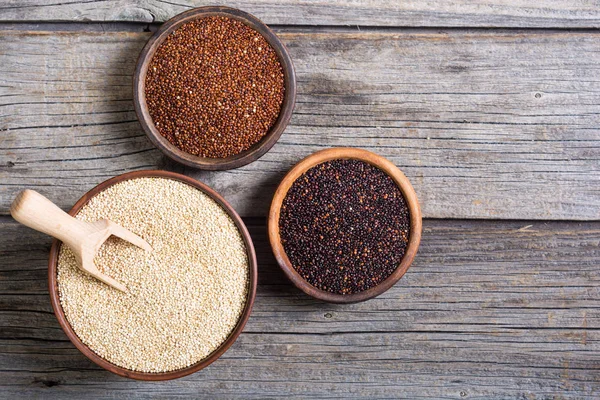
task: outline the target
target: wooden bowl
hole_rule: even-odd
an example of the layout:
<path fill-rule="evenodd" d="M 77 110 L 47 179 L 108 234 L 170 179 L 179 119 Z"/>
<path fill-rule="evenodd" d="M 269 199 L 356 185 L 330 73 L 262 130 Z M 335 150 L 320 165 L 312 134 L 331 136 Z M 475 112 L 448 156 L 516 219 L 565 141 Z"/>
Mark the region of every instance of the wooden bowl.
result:
<path fill-rule="evenodd" d="M 332 303 L 352 303 L 364 301 L 382 294 L 395 284 L 405 273 L 411 264 L 417 252 L 420 243 L 422 227 L 421 211 L 415 191 L 407 178 L 393 163 L 381 156 L 365 150 L 353 148 L 332 148 L 317 152 L 305 158 L 291 169 L 281 182 L 273 198 L 268 219 L 268 233 L 273 252 L 281 268 L 294 285 L 307 294 L 320 300 Z M 368 163 L 380 169 L 390 176 L 399 187 L 407 203 L 410 216 L 410 225 L 409 240 L 404 256 L 395 271 L 387 278 L 376 286 L 361 292 L 345 295 L 324 291 L 315 287 L 306 281 L 293 267 L 287 255 L 281 242 L 279 226 L 280 212 L 283 201 L 293 183 L 309 169 L 324 162 L 337 159 L 355 159 Z"/>
<path fill-rule="evenodd" d="M 60 301 L 57 278 L 57 268 L 59 252 L 62 242 L 54 240 L 50 252 L 48 274 L 49 290 L 52 307 L 60 325 L 72 343 L 87 357 L 93 362 L 109 371 L 121 376 L 141 380 L 152 381 L 176 379 L 191 374 L 204 368 L 220 357 L 235 341 L 243 329 L 250 315 L 256 293 L 257 281 L 257 263 L 254 247 L 249 233 L 240 217 L 230 205 L 216 192 L 204 184 L 189 177 L 171 172 L 156 170 L 144 170 L 126 173 L 112 178 L 100 184 L 82 196 L 68 213 L 73 216 L 98 193 L 117 183 L 132 179 L 146 177 L 161 177 L 179 181 L 199 189 L 220 205 L 231 218 L 240 232 L 246 247 L 249 266 L 249 275 L 248 292 L 245 306 L 237 325 L 229 336 L 221 346 L 206 358 L 197 363 L 183 369 L 161 373 L 149 373 L 130 370 L 116 365 L 99 356 L 81 341 L 66 318 Z"/>
<path fill-rule="evenodd" d="M 143 129 L 154 145 L 170 158 L 180 163 L 200 169 L 209 170 L 223 170 L 241 167 L 256 160 L 266 153 L 277 141 L 287 126 L 291 117 L 295 103 L 296 93 L 296 79 L 292 61 L 285 46 L 271 30 L 257 18 L 245 12 L 233 8 L 217 6 L 207 6 L 193 9 L 182 13 L 167 21 L 149 40 L 140 54 L 134 74 L 134 105 L 137 116 Z M 283 69 L 285 93 L 279 116 L 275 123 L 263 138 L 249 149 L 235 155 L 224 158 L 216 158 L 200 157 L 184 152 L 169 142 L 166 138 L 161 135 L 155 126 L 149 113 L 145 96 L 146 76 L 148 67 L 157 49 L 168 35 L 182 25 L 192 20 L 209 16 L 220 16 L 232 18 L 245 24 L 260 33 L 274 49 L 278 56 Z"/>

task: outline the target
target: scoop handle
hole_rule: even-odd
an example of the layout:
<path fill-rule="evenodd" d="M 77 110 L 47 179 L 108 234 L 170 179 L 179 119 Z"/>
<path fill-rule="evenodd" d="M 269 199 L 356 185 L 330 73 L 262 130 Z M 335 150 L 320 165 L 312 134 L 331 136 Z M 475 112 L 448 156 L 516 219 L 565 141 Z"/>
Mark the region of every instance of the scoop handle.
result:
<path fill-rule="evenodd" d="M 48 199 L 34 190 L 27 189 L 20 192 L 13 201 L 10 208 L 10 212 L 14 219 L 26 226 L 54 237 L 64 242 L 72 248 L 82 241 L 86 237 L 89 230 L 86 223 L 78 220 L 72 217 L 62 210 Z"/>

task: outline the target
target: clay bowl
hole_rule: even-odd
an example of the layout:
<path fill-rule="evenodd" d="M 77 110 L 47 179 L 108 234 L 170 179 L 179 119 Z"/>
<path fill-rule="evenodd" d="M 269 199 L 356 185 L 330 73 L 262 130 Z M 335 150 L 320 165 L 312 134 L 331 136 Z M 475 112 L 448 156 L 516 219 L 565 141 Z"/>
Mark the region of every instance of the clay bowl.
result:
<path fill-rule="evenodd" d="M 422 227 L 421 211 L 415 191 L 407 178 L 393 163 L 381 156 L 365 150 L 353 148 L 332 148 L 317 152 L 304 159 L 292 168 L 281 182 L 273 198 L 268 219 L 268 233 L 273 252 L 282 270 L 295 286 L 310 296 L 323 301 L 333 303 L 352 303 L 364 301 L 382 294 L 395 284 L 405 273 L 411 264 L 417 252 L 420 243 Z M 379 168 L 391 177 L 400 189 L 408 205 L 410 216 L 410 223 L 409 240 L 405 254 L 395 271 L 386 279 L 376 286 L 358 293 L 343 295 L 320 290 L 309 283 L 294 269 L 287 255 L 281 242 L 279 227 L 280 213 L 282 203 L 292 184 L 309 169 L 321 163 L 337 159 L 354 159 L 363 161 Z"/>
<path fill-rule="evenodd" d="M 256 160 L 266 153 L 277 141 L 287 126 L 291 117 L 295 103 L 296 93 L 296 79 L 292 61 L 285 46 L 271 30 L 257 18 L 245 12 L 233 8 L 217 6 L 207 6 L 193 9 L 180 14 L 167 21 L 149 40 L 140 54 L 134 74 L 134 105 L 137 116 L 144 131 L 155 146 L 171 159 L 191 167 L 206 170 L 225 170 L 241 167 Z M 247 150 L 236 155 L 225 158 L 210 158 L 196 156 L 185 152 L 173 145 L 158 132 L 148 111 L 145 95 L 145 81 L 148 67 L 157 49 L 168 35 L 182 25 L 192 20 L 209 16 L 219 16 L 228 17 L 239 21 L 259 32 L 276 51 L 283 69 L 284 74 L 285 96 L 278 119 L 268 133 L 257 143 Z"/>
<path fill-rule="evenodd" d="M 186 176 L 171 172 L 155 170 L 146 170 L 126 173 L 112 178 L 100 184 L 82 196 L 68 213 L 73 216 L 95 195 L 113 185 L 126 180 L 144 177 L 161 177 L 179 181 L 186 183 L 200 190 L 221 205 L 234 222 L 241 234 L 246 247 L 249 264 L 249 282 L 248 293 L 244 310 L 237 325 L 223 344 L 209 356 L 201 361 L 183 369 L 162 373 L 149 373 L 134 371 L 115 365 L 97 355 L 79 339 L 66 318 L 60 302 L 57 279 L 57 266 L 59 250 L 62 242 L 54 240 L 50 252 L 48 274 L 49 290 L 52 307 L 60 325 L 70 340 L 85 356 L 98 365 L 111 372 L 124 377 L 140 380 L 152 381 L 176 379 L 191 374 L 204 368 L 220 357 L 235 341 L 243 329 L 250 315 L 256 293 L 257 281 L 257 264 L 255 252 L 251 238 L 242 220 L 230 205 L 216 192 L 204 184 Z"/>

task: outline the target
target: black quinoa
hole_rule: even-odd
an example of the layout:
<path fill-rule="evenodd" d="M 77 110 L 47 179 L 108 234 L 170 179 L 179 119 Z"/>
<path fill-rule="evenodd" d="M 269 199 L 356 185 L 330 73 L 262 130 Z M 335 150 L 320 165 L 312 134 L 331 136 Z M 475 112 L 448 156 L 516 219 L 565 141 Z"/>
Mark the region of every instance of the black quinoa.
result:
<path fill-rule="evenodd" d="M 408 244 L 410 221 L 408 206 L 400 190 L 391 177 L 378 168 L 358 160 L 335 160 L 322 163 L 308 170 L 292 184 L 282 204 L 279 225 L 283 247 L 294 268 L 310 284 L 322 290 L 339 294 L 351 294 L 366 290 L 377 285 L 391 275 L 401 262 Z"/>

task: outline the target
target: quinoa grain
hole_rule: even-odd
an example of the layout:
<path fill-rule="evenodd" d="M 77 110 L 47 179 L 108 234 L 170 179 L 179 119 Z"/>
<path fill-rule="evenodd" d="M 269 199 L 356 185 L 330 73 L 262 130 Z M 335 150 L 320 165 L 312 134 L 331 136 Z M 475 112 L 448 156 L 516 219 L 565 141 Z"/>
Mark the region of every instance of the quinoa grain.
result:
<path fill-rule="evenodd" d="M 388 278 L 401 263 L 409 240 L 410 218 L 407 204 L 399 188 L 390 176 L 378 168 L 362 161 L 341 159 L 321 163 L 308 170 L 292 184 L 282 203 L 279 225 L 282 245 L 294 269 L 310 284 L 321 290 L 338 294 L 353 294 L 372 288 Z"/>
<path fill-rule="evenodd" d="M 184 152 L 202 157 L 221 158 L 232 156 L 248 149 L 262 139 L 274 124 L 279 116 L 285 93 L 283 68 L 275 51 L 260 33 L 239 21 L 226 17 L 213 16 L 200 18 L 187 22 L 171 33 L 157 49 L 150 62 L 146 78 L 145 96 L 149 112 L 159 133 Z"/>
<path fill-rule="evenodd" d="M 120 239 L 111 236 L 99 251 L 94 261 L 100 270 L 124 283 L 128 289 L 127 293 L 118 292 L 78 269 L 72 252 L 65 246 L 61 246 L 58 261 L 58 284 L 60 299 L 66 318 L 79 338 L 96 354 L 120 367 L 143 372 L 166 372 L 184 368 L 205 359 L 225 341 L 237 324 L 246 303 L 249 269 L 245 245 L 237 227 L 220 205 L 198 189 L 178 181 L 162 178 L 138 178 L 115 184 L 93 197 L 78 213 L 77 218 L 86 221 L 108 218 L 141 236 L 153 246 L 153 252 L 148 253 Z"/>

